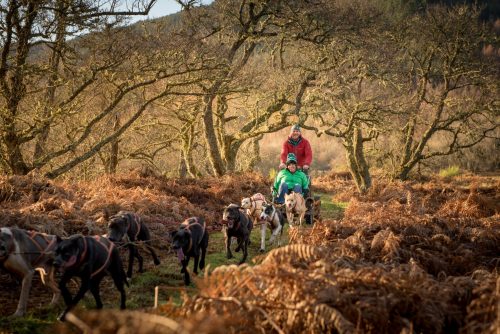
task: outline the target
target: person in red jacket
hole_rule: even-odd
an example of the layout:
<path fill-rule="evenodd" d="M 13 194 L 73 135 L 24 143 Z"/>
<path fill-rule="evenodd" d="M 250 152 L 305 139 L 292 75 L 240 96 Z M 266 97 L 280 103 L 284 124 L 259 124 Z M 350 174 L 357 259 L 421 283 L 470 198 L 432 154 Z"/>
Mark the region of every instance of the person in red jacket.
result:
<path fill-rule="evenodd" d="M 286 141 L 283 143 L 280 158 L 280 163 L 279 168 L 283 170 L 286 166 L 285 162 L 289 153 L 294 153 L 297 159 L 298 168 L 303 170 L 307 174 L 308 170 L 310 167 L 312 160 L 312 151 L 311 146 L 308 140 L 301 136 L 301 127 L 297 124 L 292 126 L 290 134 Z"/>

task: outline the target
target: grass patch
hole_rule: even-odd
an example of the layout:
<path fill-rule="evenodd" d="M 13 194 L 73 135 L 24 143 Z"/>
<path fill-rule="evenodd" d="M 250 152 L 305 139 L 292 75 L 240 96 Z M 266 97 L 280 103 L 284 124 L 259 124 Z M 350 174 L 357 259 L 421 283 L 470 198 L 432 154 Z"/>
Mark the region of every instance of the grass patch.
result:
<path fill-rule="evenodd" d="M 449 178 L 457 176 L 461 174 L 460 167 L 455 165 L 453 166 L 449 166 L 448 168 L 442 169 L 439 172 L 439 176 L 443 178 Z"/>
<path fill-rule="evenodd" d="M 29 315 L 25 317 L 18 318 L 10 317 L 0 317 L 0 333 L 32 334 L 37 333 L 46 333 L 50 326 L 54 323 L 56 319 L 55 313 L 49 315 L 45 318 L 40 318 L 36 315 Z"/>
<path fill-rule="evenodd" d="M 319 195 L 321 200 L 321 215 L 323 219 L 334 219 L 338 220 L 342 218 L 345 210 L 349 202 L 336 202 L 332 201 L 332 195 L 324 193 L 315 193 L 315 195 Z"/>

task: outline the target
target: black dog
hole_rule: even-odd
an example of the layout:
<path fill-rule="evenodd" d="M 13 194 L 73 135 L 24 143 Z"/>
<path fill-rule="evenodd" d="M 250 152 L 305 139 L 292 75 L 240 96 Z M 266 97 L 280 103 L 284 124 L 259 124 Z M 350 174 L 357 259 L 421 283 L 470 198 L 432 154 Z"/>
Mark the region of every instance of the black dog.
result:
<path fill-rule="evenodd" d="M 126 309 L 126 297 L 124 288 L 124 284 L 128 285 L 119 252 L 112 242 L 106 238 L 98 236 L 93 237 L 78 235 L 74 235 L 67 239 L 61 240 L 55 250 L 54 266 L 64 273 L 59 283 L 59 288 L 66 304 L 66 308 L 60 316 L 59 319 L 63 321 L 66 315 L 83 297 L 89 288 L 95 299 L 97 308 L 101 309 L 103 305 L 100 296 L 99 289 L 99 285 L 103 277 L 109 272 L 121 296 L 120 309 Z M 77 293 L 73 298 L 66 285 L 73 276 L 81 277 L 81 285 Z"/>
<path fill-rule="evenodd" d="M 138 215 L 131 212 L 121 211 L 112 216 L 108 225 L 108 236 L 110 240 L 116 243 L 120 243 L 125 239 L 127 246 L 129 249 L 129 260 L 127 274 L 128 279 L 132 277 L 134 256 L 138 259 L 139 265 L 139 272 L 143 273 L 143 259 L 135 245 L 135 241 L 143 241 L 146 247 L 152 255 L 155 265 L 159 265 L 160 261 L 151 246 L 151 239 L 149 230 Z"/>
<path fill-rule="evenodd" d="M 182 266 L 181 273 L 184 273 L 184 279 L 185 285 L 190 285 L 190 278 L 187 268 L 191 255 L 194 259 L 194 273 L 198 275 L 198 261 L 200 270 L 202 270 L 205 266 L 205 257 L 208 245 L 209 238 L 205 223 L 203 219 L 198 217 L 192 217 L 187 219 L 182 223 L 177 231 L 171 232 L 171 236 L 173 241 L 173 250 L 177 253 L 178 259 Z M 201 252 L 201 259 L 200 256 L 200 250 Z"/>
<path fill-rule="evenodd" d="M 225 239 L 227 258 L 229 259 L 233 257 L 230 247 L 232 236 L 237 238 L 238 245 L 235 251 L 238 252 L 241 248 L 243 251 L 243 257 L 238 264 L 241 264 L 245 262 L 248 255 L 248 245 L 250 241 L 250 234 L 254 224 L 247 214 L 242 211 L 238 205 L 234 204 L 231 204 L 223 210 L 223 225 L 225 225 Z"/>

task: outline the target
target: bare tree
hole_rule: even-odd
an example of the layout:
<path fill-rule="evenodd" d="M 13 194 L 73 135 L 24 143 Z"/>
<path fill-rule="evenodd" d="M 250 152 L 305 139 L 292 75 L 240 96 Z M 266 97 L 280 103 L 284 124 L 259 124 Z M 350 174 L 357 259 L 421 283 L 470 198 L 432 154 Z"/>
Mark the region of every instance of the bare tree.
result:
<path fill-rule="evenodd" d="M 350 3 L 322 2 L 320 7 L 308 6 L 293 20 L 288 22 L 288 29 L 296 39 L 288 42 L 283 49 L 295 48 L 295 53 L 301 55 L 298 61 L 302 68 L 306 68 L 314 79 L 309 83 L 303 108 L 303 127 L 315 131 L 318 136 L 325 135 L 340 138 L 345 149 L 348 167 L 360 192 L 366 192 L 371 185 L 371 177 L 365 151 L 364 144 L 377 137 L 385 113 L 388 95 L 386 89 L 380 84 L 381 79 L 375 75 L 378 63 L 369 51 L 376 43 L 376 19 L 379 14 L 377 10 L 369 5 L 354 1 Z M 286 62 L 286 50 L 281 58 Z M 311 120 L 306 122 L 307 117 Z"/>
<path fill-rule="evenodd" d="M 397 150 L 392 153 L 399 161 L 393 177 L 405 180 L 413 168 L 419 163 L 437 156 L 448 155 L 473 146 L 490 137 L 499 137 L 498 129 L 499 125 L 498 118 L 500 114 L 498 73 L 500 64 L 499 59 L 482 54 L 483 47 L 494 41 L 494 36 L 486 25 L 479 21 L 479 9 L 467 6 L 446 7 L 432 6 L 423 14 L 415 15 L 393 34 L 393 40 L 396 47 L 393 65 L 403 98 L 397 111 L 399 115 L 393 122 L 400 125 L 400 141 Z M 431 145 L 438 137 L 440 141 L 440 145 Z"/>
<path fill-rule="evenodd" d="M 96 30 L 103 26 L 109 28 L 118 22 L 122 16 L 147 14 L 157 0 L 137 0 L 125 2 L 124 10 L 118 9 L 119 1 L 111 1 L 100 4 L 82 0 L 65 1 L 61 0 L 5 1 L 0 6 L 0 23 L 2 46 L 0 65 L 0 92 L 3 99 L 0 103 L 2 124 L 1 133 L 1 160 L 11 173 L 24 174 L 33 169 L 45 166 L 54 156 L 45 151 L 45 145 L 51 125 L 62 107 L 69 104 L 96 79 L 99 73 L 113 67 L 112 63 L 93 67 L 86 79 L 67 96 L 65 101 L 55 105 L 57 88 L 65 85 L 60 76 L 62 68 L 68 65 L 68 39 L 87 31 Z M 35 141 L 37 142 L 34 151 L 34 158 L 32 162 L 26 160 L 27 156 L 25 148 Z M 46 65 L 43 59 L 48 49 L 50 54 Z M 47 86 L 44 94 L 39 94 L 39 87 Z M 34 115 L 33 110 L 26 110 L 34 106 L 40 113 Z"/>
<path fill-rule="evenodd" d="M 142 40 L 142 32 L 129 28 L 115 28 L 116 23 L 121 16 L 147 13 L 155 1 L 131 1 L 119 8 L 116 1 L 106 2 L 101 6 L 95 6 L 89 1 L 30 1 L 21 3 L 12 1 L 1 9 L 4 32 L 2 55 L 0 67 L 0 88 L 2 95 L 1 161 L 11 173 L 24 174 L 33 169 L 43 169 L 47 177 L 57 177 L 98 153 L 106 146 L 116 144 L 118 139 L 144 112 L 154 102 L 174 93 L 180 86 L 192 84 L 186 73 L 201 72 L 200 66 L 186 66 L 186 62 L 179 60 L 176 51 L 162 51 L 159 46 Z M 114 128 L 105 127 L 107 121 L 116 117 L 116 113 L 127 104 L 135 108 L 124 113 L 122 123 Z M 79 36 L 69 41 L 69 37 L 91 30 L 92 34 Z M 47 66 L 44 59 L 47 53 L 51 54 Z M 155 85 L 160 88 L 147 91 L 147 87 Z M 33 152 L 33 159 L 29 161 L 28 152 Z M 38 88 L 48 86 L 44 92 Z"/>
<path fill-rule="evenodd" d="M 202 109 L 201 118 L 204 130 L 205 144 L 214 175 L 221 175 L 235 170 L 238 151 L 245 142 L 261 137 L 263 133 L 274 132 L 290 124 L 290 116 L 297 116 L 301 100 L 305 90 L 304 84 L 310 80 L 306 73 L 300 78 L 281 87 L 281 92 L 263 92 L 258 80 L 263 78 L 262 74 L 248 71 L 255 69 L 262 71 L 262 65 L 251 64 L 254 59 L 264 60 L 266 58 L 256 53 L 256 49 L 267 48 L 273 44 L 280 28 L 271 21 L 282 2 L 266 1 L 243 1 L 218 1 L 209 8 L 185 11 L 186 25 L 184 31 L 198 55 L 203 54 L 211 55 L 218 67 L 210 73 L 210 77 L 199 83 L 199 91 L 202 95 Z M 259 103 L 254 102 L 259 95 Z"/>

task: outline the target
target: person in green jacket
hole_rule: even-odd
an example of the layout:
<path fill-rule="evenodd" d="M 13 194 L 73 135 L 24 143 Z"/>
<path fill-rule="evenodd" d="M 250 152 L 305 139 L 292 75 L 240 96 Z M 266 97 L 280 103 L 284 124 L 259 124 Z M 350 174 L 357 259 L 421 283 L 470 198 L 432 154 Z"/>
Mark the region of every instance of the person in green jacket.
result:
<path fill-rule="evenodd" d="M 282 204 L 284 203 L 284 196 L 291 191 L 302 194 L 306 196 L 309 190 L 309 181 L 307 175 L 302 171 L 297 169 L 297 160 L 295 154 L 289 153 L 287 156 L 286 169 L 281 170 L 276 177 L 273 187 L 273 196 L 275 203 Z"/>

